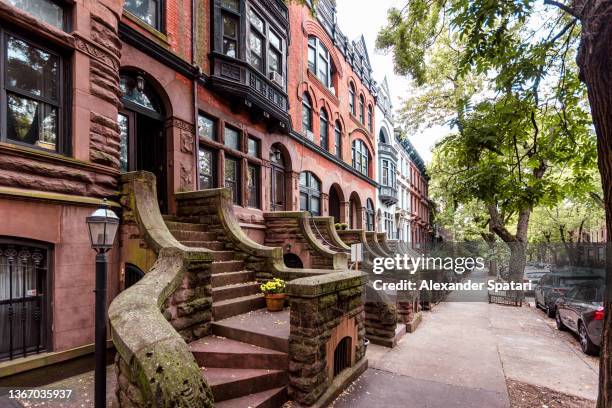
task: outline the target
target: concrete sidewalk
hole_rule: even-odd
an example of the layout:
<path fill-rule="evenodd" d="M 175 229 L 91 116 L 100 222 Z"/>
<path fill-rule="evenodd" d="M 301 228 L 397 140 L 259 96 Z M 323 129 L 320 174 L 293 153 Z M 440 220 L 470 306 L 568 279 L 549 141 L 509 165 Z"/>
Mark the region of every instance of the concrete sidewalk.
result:
<path fill-rule="evenodd" d="M 597 358 L 589 357 L 581 353 L 574 338 L 569 333 L 561 333 L 552 327 L 555 321 L 546 319 L 543 313 L 527 306 L 521 308 L 490 304 L 482 302 L 444 302 L 424 314 L 423 322 L 416 332 L 405 336 L 394 350 L 372 345 L 368 348 L 369 370 L 335 401 L 334 406 L 338 408 L 364 408 L 387 407 L 420 408 L 446 408 L 450 407 L 481 408 L 511 407 L 505 379 L 527 383 L 591 400 L 596 399 L 598 377 Z"/>

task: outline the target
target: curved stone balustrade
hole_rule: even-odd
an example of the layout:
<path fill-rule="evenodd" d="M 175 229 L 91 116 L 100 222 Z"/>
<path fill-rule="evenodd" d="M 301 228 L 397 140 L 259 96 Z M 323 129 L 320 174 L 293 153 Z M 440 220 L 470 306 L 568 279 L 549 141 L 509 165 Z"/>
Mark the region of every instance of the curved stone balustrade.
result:
<path fill-rule="evenodd" d="M 112 337 L 118 353 L 118 396 L 121 407 L 213 407 L 212 395 L 185 340 L 173 325 L 176 321 L 170 307 L 174 293 L 189 281 L 192 274 L 197 274 L 199 278 L 205 280 L 212 258 L 208 251 L 186 247 L 178 242 L 167 229 L 158 207 L 154 175 L 146 172 L 134 172 L 123 175 L 122 202 L 124 206 L 124 223 L 135 222 L 148 245 L 157 252 L 158 258 L 151 270 L 137 283 L 117 296 L 110 305 L 109 314 Z M 204 312 L 197 326 L 206 328 L 211 317 Z M 206 308 L 206 302 L 200 301 L 200 306 Z"/>
<path fill-rule="evenodd" d="M 340 237 L 335 227 L 334 218 L 326 216 L 313 216 L 312 219 L 318 229 L 328 243 L 339 249 L 350 251 L 350 246 L 345 243 Z"/>

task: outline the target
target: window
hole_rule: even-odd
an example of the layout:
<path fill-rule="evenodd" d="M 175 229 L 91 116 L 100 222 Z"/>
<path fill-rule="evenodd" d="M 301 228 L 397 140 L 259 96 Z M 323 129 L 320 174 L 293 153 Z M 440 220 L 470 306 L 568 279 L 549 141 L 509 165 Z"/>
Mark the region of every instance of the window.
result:
<path fill-rule="evenodd" d="M 328 118 L 325 109 L 321 109 L 320 116 L 320 144 L 323 149 L 328 150 L 329 148 L 329 139 Z"/>
<path fill-rule="evenodd" d="M 211 140 L 215 140 L 215 121 L 205 115 L 199 114 L 198 117 L 198 136 L 202 138 L 210 139 Z"/>
<path fill-rule="evenodd" d="M 125 172 L 129 171 L 129 154 L 128 150 L 129 140 L 129 119 L 127 115 L 119 112 L 118 117 L 118 121 L 120 141 L 120 171 Z"/>
<path fill-rule="evenodd" d="M 265 25 L 263 20 L 250 8 L 248 15 L 250 25 L 249 36 L 249 63 L 261 72 L 264 72 L 264 58 L 263 53 L 265 45 Z"/>
<path fill-rule="evenodd" d="M 162 9 L 162 0 L 125 0 L 124 8 L 144 22 L 158 30 L 162 29 L 161 19 Z"/>
<path fill-rule="evenodd" d="M 51 250 L 47 247 L 25 241 L 9 241 L 1 240 L 0 245 L 0 333 L 0 361 L 11 360 L 47 351 L 49 329 L 51 328 L 50 301 L 50 278 L 52 274 L 50 270 Z"/>
<path fill-rule="evenodd" d="M 368 130 L 371 132 L 373 132 L 373 116 L 372 105 L 368 105 Z"/>
<path fill-rule="evenodd" d="M 225 146 L 229 147 L 236 150 L 241 150 L 240 147 L 240 132 L 237 130 L 226 126 L 224 130 L 224 142 Z"/>
<path fill-rule="evenodd" d="M 199 181 L 199 190 L 214 188 L 215 186 L 215 169 L 214 156 L 213 152 L 207 149 L 200 148 L 198 153 Z"/>
<path fill-rule="evenodd" d="M 248 184 L 248 206 L 254 208 L 260 208 L 260 198 L 259 167 L 249 164 L 248 169 Z"/>
<path fill-rule="evenodd" d="M 382 178 L 381 177 L 381 182 L 383 186 L 389 186 L 389 179 L 390 181 L 389 172 L 389 161 L 387 160 L 382 160 L 382 170 L 381 174 Z"/>
<path fill-rule="evenodd" d="M 385 230 L 389 239 L 392 239 L 393 237 L 394 226 L 393 217 L 391 213 L 385 211 L 384 216 Z"/>
<path fill-rule="evenodd" d="M 310 98 L 308 94 L 304 93 L 302 97 L 302 126 L 305 133 L 308 131 L 312 132 L 312 103 Z"/>
<path fill-rule="evenodd" d="M 300 211 L 308 211 L 313 215 L 317 216 L 320 215 L 320 204 L 321 184 L 320 182 L 313 173 L 307 171 L 300 173 Z"/>
<path fill-rule="evenodd" d="M 342 157 L 342 153 L 341 132 L 341 126 L 339 121 L 336 121 L 334 133 L 335 135 L 335 154 L 336 156 L 341 158 Z"/>
<path fill-rule="evenodd" d="M 374 206 L 372 200 L 368 198 L 366 202 L 366 230 L 369 231 L 374 231 Z"/>
<path fill-rule="evenodd" d="M 368 150 L 363 141 L 359 140 L 354 140 L 352 147 L 352 166 L 361 173 L 367 176 L 368 174 Z"/>
<path fill-rule="evenodd" d="M 59 4 L 52 0 L 4 0 L 13 6 L 18 8 L 51 25 L 59 29 L 64 30 L 66 29 L 64 21 L 65 21 L 65 15 L 63 7 Z"/>
<path fill-rule="evenodd" d="M 240 203 L 240 171 L 239 160 L 225 156 L 225 164 L 224 168 L 225 172 L 225 180 L 224 187 L 231 189 L 232 199 L 235 205 Z"/>
<path fill-rule="evenodd" d="M 285 164 L 281 150 L 277 147 L 273 146 L 270 151 L 271 171 L 271 189 L 270 193 L 271 201 L 271 207 L 272 211 L 281 211 L 285 209 Z"/>
<path fill-rule="evenodd" d="M 222 50 L 223 54 L 233 58 L 238 58 L 238 37 L 240 29 L 239 28 L 239 18 L 234 14 L 227 11 L 230 10 L 234 11 L 232 8 L 226 7 L 226 3 L 233 3 L 224 1 L 222 5 L 224 10 L 222 14 L 222 30 L 223 46 Z"/>
<path fill-rule="evenodd" d="M 350 113 L 355 116 L 356 115 L 355 104 L 355 94 L 356 96 L 354 84 L 351 81 L 349 84 L 349 105 Z"/>
<path fill-rule="evenodd" d="M 329 89 L 332 85 L 332 66 L 329 53 L 327 49 L 317 37 L 311 36 L 308 39 L 308 69 L 317 76 L 318 79 Z"/>
<path fill-rule="evenodd" d="M 268 67 L 271 77 L 273 72 L 283 77 L 283 43 L 281 37 L 271 30 L 270 29 L 268 39 L 269 37 L 268 60 Z"/>
<path fill-rule="evenodd" d="M 249 136 L 248 141 L 248 154 L 252 156 L 259 157 L 260 157 L 260 142 L 259 140 Z"/>
<path fill-rule="evenodd" d="M 359 98 L 359 121 L 363 124 L 365 123 L 364 106 L 365 103 L 363 95 L 360 95 Z"/>
<path fill-rule="evenodd" d="M 2 36 L 5 46 L 5 54 L 3 62 L 5 97 L 4 108 L 6 113 L 5 130 L 2 135 L 2 139 L 19 144 L 24 144 L 61 153 L 67 153 L 68 145 L 62 136 L 64 118 L 62 81 L 63 75 L 63 62 L 59 55 L 5 32 Z"/>

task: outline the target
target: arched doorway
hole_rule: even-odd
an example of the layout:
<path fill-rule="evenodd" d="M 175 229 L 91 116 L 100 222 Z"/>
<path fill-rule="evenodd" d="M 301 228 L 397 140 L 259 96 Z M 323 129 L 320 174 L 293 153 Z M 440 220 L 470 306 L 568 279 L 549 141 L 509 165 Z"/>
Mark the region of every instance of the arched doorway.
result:
<path fill-rule="evenodd" d="M 166 212 L 167 208 L 166 146 L 164 132 L 164 124 L 165 114 L 161 100 L 148 81 L 141 75 L 130 72 L 123 72 L 121 76 L 120 84 L 123 94 L 122 98 L 123 108 L 118 115 L 118 122 L 121 140 L 120 153 L 121 172 L 140 170 L 149 171 L 156 176 L 157 183 L 156 187 L 159 205 L 162 212 Z"/>
<path fill-rule="evenodd" d="M 144 277 L 144 273 L 141 269 L 134 265 L 126 262 L 125 269 L 125 289 L 126 289 L 132 286 L 137 282 Z"/>
<path fill-rule="evenodd" d="M 362 208 L 360 199 L 357 193 L 353 192 L 350 197 L 349 202 L 349 224 L 351 229 L 357 229 L 362 228 Z"/>
<path fill-rule="evenodd" d="M 271 211 L 282 211 L 287 210 L 287 203 L 288 199 L 287 188 L 287 175 L 290 170 L 290 163 L 286 160 L 285 155 L 279 144 L 273 144 L 270 151 L 271 173 L 271 179 L 270 194 L 271 202 L 270 207 Z"/>
<path fill-rule="evenodd" d="M 330 188 L 329 193 L 329 216 L 334 217 L 334 222 L 339 223 L 343 221 L 342 211 L 342 207 L 341 203 L 345 200 L 344 199 L 343 193 L 339 185 L 334 183 Z"/>
<path fill-rule="evenodd" d="M 303 263 L 301 259 L 297 254 L 291 253 L 285 253 L 283 257 L 284 262 L 286 266 L 290 268 L 303 269 Z"/>

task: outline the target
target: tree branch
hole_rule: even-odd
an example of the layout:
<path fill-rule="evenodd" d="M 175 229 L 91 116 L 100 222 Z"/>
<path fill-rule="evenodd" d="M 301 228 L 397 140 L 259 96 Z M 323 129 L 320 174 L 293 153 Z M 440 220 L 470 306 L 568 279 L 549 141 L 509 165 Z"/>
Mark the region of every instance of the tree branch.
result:
<path fill-rule="evenodd" d="M 578 19 L 580 19 L 580 15 L 569 6 L 554 0 L 544 0 L 544 4 L 546 5 L 550 5 L 555 6 L 569 14 L 574 17 Z"/>
<path fill-rule="evenodd" d="M 516 242 L 517 238 L 503 225 L 502 219 L 497 209 L 496 205 L 490 204 L 487 206 L 491 221 L 491 229 L 505 242 Z"/>

